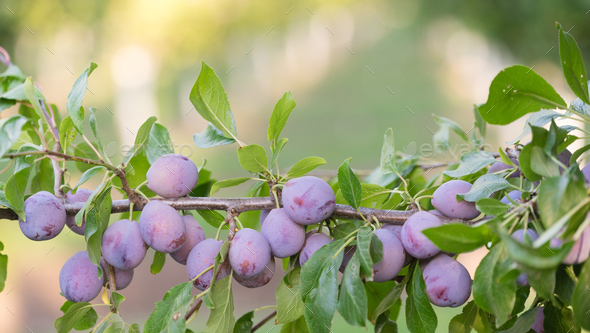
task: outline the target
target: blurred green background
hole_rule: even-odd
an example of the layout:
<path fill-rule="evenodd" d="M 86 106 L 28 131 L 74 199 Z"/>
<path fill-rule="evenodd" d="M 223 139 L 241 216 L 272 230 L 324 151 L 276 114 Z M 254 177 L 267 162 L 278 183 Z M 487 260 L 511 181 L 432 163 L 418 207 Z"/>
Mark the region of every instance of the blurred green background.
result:
<path fill-rule="evenodd" d="M 239 166 L 233 146 L 204 150 L 193 147 L 192 134 L 205 128 L 206 123 L 191 106 L 188 96 L 203 60 L 215 69 L 226 88 L 242 142 L 265 144 L 266 128 L 274 103 L 289 89 L 298 103 L 282 135 L 290 139 L 280 160 L 283 170 L 305 156 L 320 156 L 329 161 L 324 170 L 334 170 L 344 159 L 353 156 L 353 168 L 370 170 L 378 164 L 383 132 L 392 126 L 398 149 L 410 150 L 430 141 L 437 126 L 430 116 L 433 112 L 456 120 L 467 132 L 473 125 L 473 103 L 484 103 L 491 80 L 503 68 L 518 62 L 532 68 L 547 79 L 567 101 L 573 99 L 559 67 L 555 21 L 559 21 L 577 40 L 587 61 L 590 53 L 590 3 L 580 0 L 561 1 L 535 0 L 473 2 L 462 1 L 348 0 L 320 1 L 234 1 L 174 0 L 170 1 L 4 0 L 0 9 L 0 43 L 26 75 L 32 75 L 48 98 L 65 114 L 65 101 L 74 81 L 92 60 L 100 65 L 90 78 L 84 105 L 98 107 L 97 115 L 107 153 L 115 162 L 120 160 L 120 148 L 133 143 L 133 135 L 147 117 L 154 115 L 168 128 L 179 153 L 189 156 L 199 166 L 205 158 L 216 180 L 247 175 Z M 84 249 L 83 238 L 67 231 L 49 242 L 30 242 L 20 232 L 15 222 L 1 221 L 0 236 L 10 260 L 6 289 L 0 294 L 0 332 L 51 332 L 63 299 L 59 294 L 58 274 L 62 264 L 75 252 Z M 123 305 L 122 316 L 129 322 L 144 322 L 155 304 L 171 286 L 186 280 L 185 268 L 169 260 L 162 274 L 152 276 L 149 272 L 150 254 L 137 270 L 134 282 L 124 293 L 128 299 Z M 277 278 L 266 288 L 250 290 L 236 286 L 236 317 L 252 308 L 272 304 Z M 495 148 L 518 136 L 523 125 L 523 120 L 505 128 L 490 128 L 488 140 Z M 446 332 L 448 322 L 460 309 L 438 309 L 440 332 Z M 484 252 L 480 251 L 460 258 L 472 273 Z M 337 316 L 333 332 L 372 331 L 364 328 L 351 329 Z M 243 196 L 247 187 L 219 191 L 220 196 Z M 190 325 L 197 330 L 204 326 L 207 313 L 200 314 Z M 14 107 L 0 113 L 2 119 L 18 112 Z M 403 312 L 400 316 L 400 332 L 405 332 Z M 74 171 L 69 176 L 74 183 L 80 175 Z M 458 159 L 446 153 L 437 159 Z"/>

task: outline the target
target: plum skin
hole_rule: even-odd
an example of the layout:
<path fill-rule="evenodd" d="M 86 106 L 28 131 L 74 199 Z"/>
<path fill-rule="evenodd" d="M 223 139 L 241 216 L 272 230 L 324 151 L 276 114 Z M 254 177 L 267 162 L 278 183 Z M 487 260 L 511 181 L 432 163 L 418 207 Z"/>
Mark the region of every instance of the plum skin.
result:
<path fill-rule="evenodd" d="M 516 280 L 516 284 L 519 286 L 525 286 L 529 285 L 529 283 L 528 276 L 524 273 L 520 273 Z M 513 232 L 512 237 L 514 239 L 521 243 L 525 242 L 524 241 L 524 229 L 520 229 Z M 536 240 L 538 238 L 538 234 L 533 230 L 531 229 L 527 229 L 527 242 L 531 242 Z"/>
<path fill-rule="evenodd" d="M 67 200 L 73 202 L 86 202 L 92 193 L 94 191 L 87 189 L 83 188 L 79 188 L 74 195 L 70 190 L 66 195 Z M 75 219 L 75 215 L 68 215 L 66 218 L 66 225 L 75 233 L 80 235 L 84 235 L 85 231 L 85 223 L 84 218 L 80 227 L 76 225 Z"/>
<path fill-rule="evenodd" d="M 139 224 L 132 220 L 124 219 L 113 223 L 105 231 L 102 238 L 101 250 L 105 261 L 114 267 L 123 270 L 128 270 L 139 266 L 145 257 L 147 252 L 147 246 L 142 237 Z"/>
<path fill-rule="evenodd" d="M 403 225 L 383 224 L 382 229 L 388 230 L 392 232 L 398 239 L 401 243 L 401 231 L 403 227 Z M 406 266 L 411 263 L 414 259 L 407 251 L 405 251 L 406 255 L 404 266 Z M 439 212 L 435 210 L 431 210 L 430 213 L 436 215 L 441 215 L 433 213 L 434 212 L 438 213 Z"/>
<path fill-rule="evenodd" d="M 133 278 L 134 274 L 134 269 L 127 270 L 123 270 L 113 267 L 115 281 L 116 289 L 118 290 L 122 290 L 129 286 Z M 106 287 L 108 280 L 108 274 L 106 265 L 106 261 L 101 257 L 101 267 L 103 271 L 103 286 Z"/>
<path fill-rule="evenodd" d="M 325 245 L 333 241 L 328 236 L 322 233 L 313 233 L 307 237 L 302 248 L 300 252 L 299 262 L 302 267 L 306 261 L 318 250 Z"/>
<path fill-rule="evenodd" d="M 513 166 L 511 166 L 501 161 L 498 161 L 493 163 L 487 171 L 486 173 L 489 174 L 509 169 L 513 168 Z M 520 173 L 521 172 L 517 171 L 513 173 L 512 173 L 510 177 L 511 178 L 516 178 L 520 177 Z M 517 159 L 511 158 L 512 162 L 518 167 L 519 163 Z"/>
<path fill-rule="evenodd" d="M 563 259 L 562 263 L 566 265 L 572 265 L 579 264 L 585 262 L 589 258 L 590 254 L 590 226 L 588 226 L 582 232 L 579 239 L 575 242 L 567 256 Z M 563 244 L 563 240 L 555 238 L 551 240 L 550 245 L 551 248 L 559 249 Z"/>
<path fill-rule="evenodd" d="M 435 256 L 440 252 L 439 248 L 422 233 L 422 230 L 429 228 L 437 227 L 443 224 L 441 220 L 436 216 L 425 211 L 421 211 L 412 215 L 403 225 L 401 233 L 401 241 L 406 251 L 413 257 L 419 259 L 424 259 Z"/>
<path fill-rule="evenodd" d="M 19 217 L 19 226 L 24 235 L 28 238 L 36 241 L 52 239 L 58 235 L 64 227 L 66 222 L 66 211 L 64 206 L 61 201 L 52 194 L 46 191 L 41 191 L 34 194 L 27 199 L 24 204 L 24 212 L 26 221 L 22 221 Z"/>
<path fill-rule="evenodd" d="M 98 278 L 98 268 L 90 260 L 87 251 L 81 251 L 76 253 L 66 261 L 61 270 L 59 276 L 60 289 L 64 297 L 71 302 L 89 302 L 95 298 L 101 291 L 103 284 L 103 277 Z"/>
<path fill-rule="evenodd" d="M 378 282 L 384 282 L 392 279 L 397 276 L 404 266 L 406 255 L 403 245 L 395 235 L 391 231 L 384 229 L 377 229 L 375 234 L 383 244 L 383 256 L 381 261 L 373 265 L 373 281 Z"/>
<path fill-rule="evenodd" d="M 228 256 L 230 264 L 235 274 L 247 279 L 253 278 L 263 273 L 271 258 L 271 248 L 264 236 L 257 231 L 249 228 L 243 228 L 236 233 L 231 243 Z"/>
<path fill-rule="evenodd" d="M 188 195 L 195 187 L 198 181 L 198 170 L 195 164 L 188 158 L 179 154 L 168 154 L 160 157 L 151 165 L 146 175 L 148 181 L 147 186 L 150 190 L 159 195 L 166 198 L 176 198 Z"/>
<path fill-rule="evenodd" d="M 240 284 L 245 287 L 250 288 L 256 288 L 264 286 L 270 282 L 274 274 L 276 268 L 275 259 L 274 257 L 271 257 L 270 261 L 263 272 L 259 275 L 253 278 L 248 279 L 244 278 L 237 274 L 233 275 L 234 279 Z"/>
<path fill-rule="evenodd" d="M 506 194 L 500 201 L 505 204 L 510 205 L 512 204 L 508 198 L 508 197 L 514 201 L 517 201 L 517 199 L 521 198 L 522 192 L 517 190 L 515 190 Z"/>
<path fill-rule="evenodd" d="M 285 212 L 283 208 L 279 209 L 273 209 L 268 215 L 261 229 L 261 233 L 265 238 L 270 246 L 273 255 L 278 258 L 286 258 L 296 254 L 300 251 L 304 244 L 306 235 L 304 226 L 294 222 Z"/>
<path fill-rule="evenodd" d="M 177 251 L 169 254 L 177 262 L 183 265 L 186 265 L 187 258 L 191 251 L 195 246 L 206 238 L 205 234 L 201 226 L 198 222 L 192 215 L 186 215 L 181 217 L 185 223 L 186 235 L 186 240 L 184 244 L 181 249 Z"/>
<path fill-rule="evenodd" d="M 153 200 L 148 203 L 144 207 L 140 217 L 140 229 L 142 237 L 147 245 L 159 252 L 166 253 L 172 253 L 180 250 L 186 240 L 186 232 L 185 223 L 181 215 L 173 208 L 157 200 Z"/>
<path fill-rule="evenodd" d="M 531 324 L 531 329 L 537 333 L 545 333 L 544 324 L 545 315 L 544 314 L 544 308 L 538 308 L 537 315 L 536 313 L 535 319 L 532 325 Z"/>
<path fill-rule="evenodd" d="M 439 212 L 448 217 L 470 220 L 480 215 L 480 213 L 476 208 L 475 203 L 463 200 L 458 203 L 456 196 L 458 194 L 468 193 L 472 186 L 470 183 L 462 180 L 452 180 L 443 184 L 433 193 L 432 204 Z"/>
<path fill-rule="evenodd" d="M 192 280 L 198 275 L 208 268 L 214 266 L 215 258 L 219 252 L 223 243 L 222 241 L 211 239 L 206 239 L 195 246 L 191 251 L 187 259 L 186 269 L 189 279 Z M 194 287 L 203 291 L 207 289 L 211 283 L 213 276 L 213 269 L 210 269 L 193 282 Z M 217 280 L 227 277 L 230 273 L 230 267 L 227 261 L 224 261 L 218 268 L 219 272 L 217 278 Z"/>
<path fill-rule="evenodd" d="M 424 269 L 423 275 L 426 286 L 426 292 L 432 304 L 442 307 L 457 307 L 462 305 L 469 299 L 471 292 L 472 280 L 466 268 L 461 264 L 452 258 L 444 254 L 439 254 L 430 261 Z"/>
<path fill-rule="evenodd" d="M 294 222 L 304 225 L 310 225 L 318 223 L 329 217 L 334 212 L 336 199 L 334 192 L 327 182 L 319 178 L 310 176 L 306 176 L 289 180 L 285 185 L 282 192 L 283 205 L 286 213 Z"/>

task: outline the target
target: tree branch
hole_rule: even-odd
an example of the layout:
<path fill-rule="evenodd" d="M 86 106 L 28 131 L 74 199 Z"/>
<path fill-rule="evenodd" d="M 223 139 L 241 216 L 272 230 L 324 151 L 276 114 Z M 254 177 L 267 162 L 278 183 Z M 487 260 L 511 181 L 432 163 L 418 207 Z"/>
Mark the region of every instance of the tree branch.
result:
<path fill-rule="evenodd" d="M 189 319 L 200 307 L 202 303 L 202 299 L 199 299 L 199 300 L 193 303 L 185 316 L 185 320 L 189 320 Z"/>
<path fill-rule="evenodd" d="M 273 197 L 234 198 L 194 197 L 184 197 L 175 199 L 155 198 L 149 200 L 158 200 L 178 210 L 209 210 L 226 211 L 231 210 L 233 215 L 236 216 L 243 212 L 257 210 L 268 210 L 277 208 Z M 358 220 L 362 220 L 361 213 L 367 220 L 372 221 L 374 216 L 378 219 L 380 223 L 403 225 L 406 220 L 413 215 L 416 211 L 384 210 L 362 207 L 358 211 L 349 205 L 336 204 L 336 209 L 330 217 L 335 218 L 342 218 Z M 112 205 L 111 214 L 129 212 L 129 200 L 114 200 Z M 68 215 L 74 215 L 84 206 L 84 202 L 71 202 L 65 201 L 64 204 Z M 4 208 L 0 210 L 0 219 L 16 220 L 18 217 L 11 209 Z M 438 216 L 444 223 L 457 222 L 466 223 L 467 221 L 451 218 Z M 134 205 L 133 211 L 141 211 L 143 206 Z"/>
<path fill-rule="evenodd" d="M 5 154 L 2 158 L 8 158 L 12 159 L 16 157 L 34 155 L 46 155 L 58 157 L 62 158 L 66 160 L 75 161 L 98 166 L 103 166 L 108 169 L 112 171 L 117 171 L 118 169 L 114 166 L 107 163 L 102 162 L 84 158 L 73 156 L 66 154 L 54 151 L 46 150 L 41 150 L 39 151 L 28 151 L 19 153 L 15 153 Z"/>
<path fill-rule="evenodd" d="M 277 311 L 275 310 L 270 314 L 253 327 L 252 328 L 251 332 L 254 332 L 260 328 L 270 320 L 276 316 L 277 315 Z"/>

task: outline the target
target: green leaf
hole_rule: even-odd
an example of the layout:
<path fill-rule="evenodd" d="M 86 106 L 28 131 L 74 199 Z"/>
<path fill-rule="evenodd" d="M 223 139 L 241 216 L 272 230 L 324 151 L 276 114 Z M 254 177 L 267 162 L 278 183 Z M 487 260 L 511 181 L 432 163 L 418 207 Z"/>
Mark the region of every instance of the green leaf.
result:
<path fill-rule="evenodd" d="M 577 176 L 575 177 L 564 174 L 560 176 L 548 178 L 542 182 L 538 192 L 538 209 L 544 225 L 550 227 L 565 214 L 573 208 L 586 197 L 585 182 L 584 177 Z"/>
<path fill-rule="evenodd" d="M 124 300 L 125 302 L 125 297 L 119 293 L 115 292 L 113 292 L 111 296 L 113 306 L 117 309 L 119 309 L 120 305 Z"/>
<path fill-rule="evenodd" d="M 483 151 L 477 152 L 471 152 L 464 154 L 461 158 L 461 163 L 457 169 L 443 172 L 447 176 L 455 178 L 461 177 L 473 174 L 485 167 L 494 163 L 496 160 L 491 153 Z"/>
<path fill-rule="evenodd" d="M 388 312 L 379 316 L 376 321 L 375 326 L 374 332 L 377 333 L 397 333 L 398 331 L 397 323 L 394 321 L 390 319 L 389 312 Z"/>
<path fill-rule="evenodd" d="M 503 203 L 496 199 L 490 198 L 485 198 L 477 201 L 476 206 L 477 210 L 481 212 L 486 215 L 490 215 L 495 216 L 503 214 L 508 210 L 509 206 Z"/>
<path fill-rule="evenodd" d="M 88 312 L 94 313 L 94 316 L 96 316 L 96 312 L 92 308 L 90 303 L 84 302 L 78 302 L 80 303 L 64 304 L 61 309 L 67 309 L 62 317 L 57 318 L 54 323 L 54 327 L 58 333 L 65 333 L 69 332 L 79 323 L 86 323 L 89 321 Z M 81 326 L 83 327 L 88 326 L 83 324 Z M 92 314 L 89 315 L 92 317 Z M 96 318 L 94 321 L 96 322 Z"/>
<path fill-rule="evenodd" d="M 7 277 L 7 270 L 8 256 L 0 253 L 0 292 L 4 291 L 5 286 L 5 282 Z M 4 251 L 4 246 L 2 242 L 0 242 L 0 251 Z"/>
<path fill-rule="evenodd" d="M 97 144 L 99 152 L 103 155 L 104 155 L 104 148 L 101 141 L 98 129 L 98 127 L 95 114 L 96 110 L 96 108 L 94 107 L 90 107 L 89 110 L 90 112 L 89 123 L 94 136 L 97 141 Z"/>
<path fill-rule="evenodd" d="M 536 307 L 529 310 L 524 313 L 519 317 L 511 328 L 507 330 L 500 331 L 499 333 L 516 333 L 529 332 L 534 321 L 536 315 L 539 310 L 540 309 Z M 551 330 L 550 332 L 557 332 Z"/>
<path fill-rule="evenodd" d="M 412 276 L 406 288 L 407 295 L 408 295 L 406 303 L 406 315 L 407 327 L 411 333 L 434 333 L 436 329 L 438 322 L 436 314 L 433 309 L 425 290 L 426 287 L 419 265 L 414 263 L 413 268 Z"/>
<path fill-rule="evenodd" d="M 590 311 L 590 290 L 587 289 L 590 285 L 590 260 L 587 260 L 583 266 L 581 271 L 578 277 L 578 282 L 573 293 L 572 304 L 575 319 L 578 324 L 579 325 L 586 330 L 590 330 L 590 316 L 588 316 L 588 311 Z"/>
<path fill-rule="evenodd" d="M 231 144 L 235 142 L 236 140 L 232 138 L 228 138 L 223 135 L 223 131 L 218 129 L 212 124 L 208 122 L 208 126 L 201 132 L 194 133 L 193 138 L 196 147 L 201 148 L 208 148 L 225 145 Z"/>
<path fill-rule="evenodd" d="M 144 325 L 144 333 L 158 333 L 172 331 L 168 328 L 178 325 L 174 322 L 186 322 L 183 314 L 175 321 L 174 316 L 177 312 L 184 313 L 187 311 L 190 304 L 191 298 L 192 282 L 188 282 L 179 284 L 167 291 L 163 299 L 163 300 L 156 302 L 154 310 Z"/>
<path fill-rule="evenodd" d="M 277 320 L 276 318 L 277 325 L 294 321 L 303 316 L 304 312 L 304 305 L 300 291 L 300 267 L 296 267 L 291 272 L 289 278 L 290 288 L 282 278 L 280 282 L 275 294 L 276 298 L 277 312 Z"/>
<path fill-rule="evenodd" d="M 237 134 L 234 119 L 226 93 L 221 82 L 213 69 L 204 62 L 202 62 L 202 67 L 198 77 L 190 93 L 190 99 L 195 108 L 203 118 L 212 124 L 212 125 L 223 132 L 222 136 L 235 138 Z"/>
<path fill-rule="evenodd" d="M 160 124 L 154 123 L 151 129 L 147 146 L 147 158 L 150 164 L 152 164 L 160 157 L 167 154 L 174 154 L 174 146 L 172 141 L 169 135 L 169 130 L 164 126 Z"/>
<path fill-rule="evenodd" d="M 479 200 L 484 198 L 488 198 L 496 192 L 510 187 L 510 184 L 507 180 L 500 176 L 495 174 L 487 174 L 478 178 L 473 184 L 471 188 L 468 193 L 462 194 L 458 194 L 457 196 L 461 197 L 465 200 L 471 202 L 475 202 Z"/>
<path fill-rule="evenodd" d="M 109 220 L 111 215 L 112 201 L 111 193 L 112 187 L 110 184 L 105 184 L 105 186 L 96 197 L 90 197 L 88 201 L 92 200 L 91 207 L 93 208 L 86 214 L 85 237 L 87 240 L 87 251 L 92 262 L 97 266 L 100 264 L 102 236 L 109 224 Z"/>
<path fill-rule="evenodd" d="M 32 77 L 28 77 L 25 81 L 23 88 L 24 92 L 36 113 L 39 117 L 46 124 L 47 120 L 44 115 L 39 99 L 45 99 L 43 98 L 39 98 L 33 83 Z"/>
<path fill-rule="evenodd" d="M 198 210 L 197 212 L 207 223 L 216 228 L 218 228 L 224 220 L 224 216 L 218 212 L 213 210 Z"/>
<path fill-rule="evenodd" d="M 151 274 L 156 274 L 160 273 L 165 263 L 166 258 L 166 254 L 156 251 L 154 253 L 154 258 L 152 263 L 150 267 L 150 270 Z"/>
<path fill-rule="evenodd" d="M 41 191 L 54 192 L 54 174 L 53 167 L 51 162 L 47 157 L 38 162 L 39 168 L 37 173 L 31 182 L 31 192 L 34 193 Z"/>
<path fill-rule="evenodd" d="M 135 323 L 136 324 L 132 324 L 129 329 L 129 333 L 141 333 L 141 329 L 139 324 Z M 186 333 L 190 333 L 188 329 L 187 329 Z"/>
<path fill-rule="evenodd" d="M 268 133 L 268 140 L 273 142 L 273 147 L 277 147 L 277 143 L 279 139 L 281 132 L 286 124 L 286 123 L 291 112 L 296 105 L 291 92 L 287 91 L 276 104 L 274 108 L 269 121 Z"/>
<path fill-rule="evenodd" d="M 140 127 L 137 133 L 135 140 L 134 146 L 134 150 L 137 151 L 141 148 L 144 148 L 144 146 L 149 139 L 150 138 L 150 134 L 155 123 L 157 119 L 155 116 L 151 116 L 153 117 L 148 118 Z"/>
<path fill-rule="evenodd" d="M 250 177 L 239 177 L 241 178 L 237 178 L 229 179 L 217 182 L 211 187 L 210 195 L 212 195 L 220 189 L 230 187 L 237 186 L 251 179 Z"/>
<path fill-rule="evenodd" d="M 544 109 L 551 109 L 558 107 L 565 109 L 568 106 L 551 85 L 531 69 L 525 66 L 520 65 L 516 65 L 502 70 L 493 80 L 489 90 L 489 94 L 487 102 L 478 108 L 483 119 L 490 124 L 501 125 L 506 125 L 518 119 L 528 113 L 534 112 Z"/>
<path fill-rule="evenodd" d="M 461 253 L 473 251 L 493 240 L 493 234 L 486 224 L 475 227 L 470 226 L 460 223 L 450 223 L 438 227 L 426 229 L 421 232 L 443 251 L 449 251 L 453 253 Z"/>
<path fill-rule="evenodd" d="M 381 160 L 380 164 L 382 174 L 396 173 L 397 169 L 395 151 L 395 145 L 393 131 L 390 127 L 385 133 L 384 138 L 381 154 Z"/>
<path fill-rule="evenodd" d="M 367 296 L 362 281 L 359 276 L 360 270 L 360 263 L 355 253 L 350 260 L 346 267 L 342 278 L 339 301 L 338 300 L 337 309 L 346 321 L 348 323 L 353 326 L 365 326 L 365 319 L 367 316 Z"/>
<path fill-rule="evenodd" d="M 302 315 L 301 317 L 294 321 L 284 324 L 281 329 L 280 333 L 309 333 L 309 330 L 306 322 L 304 317 Z"/>
<path fill-rule="evenodd" d="M 526 122 L 524 126 L 523 131 L 517 138 L 507 143 L 507 145 L 512 145 L 531 133 L 531 126 L 542 127 L 558 117 L 562 116 L 561 114 L 554 111 L 554 110 L 543 109 L 530 115 Z"/>
<path fill-rule="evenodd" d="M 317 157 L 307 157 L 297 162 L 287 173 L 286 178 L 293 178 L 300 177 L 320 166 L 326 164 L 326 162 L 323 158 Z"/>
<path fill-rule="evenodd" d="M 86 311 L 82 318 L 80 318 L 74 326 L 74 330 L 80 330 L 78 331 L 87 330 L 95 326 L 98 318 L 96 311 L 91 307 L 90 310 Z M 69 301 L 65 301 L 60 310 L 65 314 L 72 305 L 77 304 Z"/>
<path fill-rule="evenodd" d="M 373 233 L 371 227 L 364 226 L 359 229 L 357 236 L 357 248 L 354 256 L 358 257 L 360 264 L 361 270 L 367 281 L 373 281 L 373 265 L 374 263 L 371 256 L 370 250 Z"/>
<path fill-rule="evenodd" d="M 473 285 L 473 296 L 476 303 L 481 309 L 496 316 L 498 326 L 502 325 L 509 319 L 515 303 L 516 285 L 515 279 L 518 272 L 513 272 L 512 261 L 508 256 L 506 248 L 502 243 L 497 243 L 484 258 L 476 269 Z M 510 278 L 505 275 L 511 273 L 515 278 Z"/>
<path fill-rule="evenodd" d="M 554 305 L 551 301 L 546 303 L 546 304 L 542 311 L 545 317 L 543 325 L 546 332 L 565 333 L 580 333 L 581 331 L 579 324 L 575 322 L 574 314 L 570 308 L 563 306 L 563 304 L 559 304 L 559 307 Z M 556 302 L 560 303 L 558 300 Z M 586 313 L 586 318 L 588 315 Z"/>
<path fill-rule="evenodd" d="M 390 190 L 383 187 L 379 185 L 366 183 L 361 183 L 362 192 L 360 206 L 363 207 L 374 208 L 378 208 L 382 206 L 390 194 Z M 336 194 L 336 204 L 346 204 L 348 203 L 344 197 L 340 189 Z"/>
<path fill-rule="evenodd" d="M 210 315 L 207 322 L 206 332 L 229 332 L 233 331 L 235 319 L 233 314 L 234 306 L 232 288 L 232 275 L 231 275 L 217 281 L 212 287 L 209 296 L 215 307 L 211 311 Z"/>
<path fill-rule="evenodd" d="M 356 230 L 360 228 L 359 227 L 356 223 L 352 222 L 342 222 L 332 228 L 332 234 L 334 238 L 334 239 L 339 240 L 344 238 Z"/>
<path fill-rule="evenodd" d="M 563 31 L 561 24 L 556 23 L 559 37 L 559 51 L 561 63 L 565 79 L 572 90 L 580 99 L 586 103 L 590 104 L 590 99 L 588 89 L 586 72 L 581 52 L 573 36 L 568 33 Z"/>
<path fill-rule="evenodd" d="M 449 333 L 468 333 L 472 332 L 479 308 L 474 301 L 470 301 L 468 304 L 463 307 L 462 313 L 453 317 L 449 324 Z"/>
<path fill-rule="evenodd" d="M 21 134 L 22 128 L 27 122 L 26 118 L 20 115 L 14 115 L 7 119 L 0 120 L 0 158 L 4 155 L 19 138 Z"/>
<path fill-rule="evenodd" d="M 536 146 L 531 146 L 530 167 L 532 171 L 539 175 L 543 177 L 554 177 L 559 176 L 560 173 L 558 164 L 552 160 L 549 156 L 545 154 L 544 150 L 540 147 Z"/>
<path fill-rule="evenodd" d="M 66 104 L 66 108 L 71 119 L 75 127 L 80 134 L 83 134 L 84 116 L 84 110 L 82 107 L 82 102 L 86 92 L 87 86 L 88 78 L 93 71 L 97 68 L 97 64 L 90 62 L 89 66 L 78 78 L 75 82 L 68 96 Z"/>
<path fill-rule="evenodd" d="M 330 333 L 333 319 L 336 310 L 338 299 L 338 270 L 341 265 L 343 257 L 343 253 L 341 252 L 334 256 L 329 256 L 324 260 L 316 280 L 317 285 L 310 291 L 305 300 L 305 309 L 304 314 L 311 333 Z M 322 248 L 326 248 L 331 244 L 340 242 L 332 242 Z M 305 277 L 305 266 L 301 275 Z M 318 250 L 312 257 L 312 258 L 320 251 Z"/>
<path fill-rule="evenodd" d="M 389 309 L 400 299 L 401 295 L 409 280 L 411 274 L 406 274 L 403 280 L 399 283 L 393 288 L 391 290 L 382 300 L 376 308 L 373 314 L 373 317 L 378 317 Z"/>
<path fill-rule="evenodd" d="M 274 168 L 278 160 L 278 158 L 283 148 L 288 141 L 288 138 L 281 138 L 276 145 L 276 147 L 271 147 L 272 153 L 270 169 Z"/>
<path fill-rule="evenodd" d="M 20 170 L 12 175 L 8 180 L 6 184 L 5 191 L 5 195 L 11 206 L 19 210 L 24 210 L 24 200 L 25 194 L 29 179 L 30 173 L 30 168 L 27 167 Z"/>
<path fill-rule="evenodd" d="M 106 170 L 106 168 L 102 166 L 97 166 L 91 168 L 87 170 L 81 175 L 79 180 L 75 186 L 72 190 L 74 194 L 78 188 L 89 180 L 94 176 L 99 173 Z"/>
<path fill-rule="evenodd" d="M 308 297 L 312 290 L 318 287 L 318 281 L 322 272 L 323 268 L 332 265 L 334 259 L 332 258 L 335 254 L 345 242 L 344 240 L 336 240 L 322 247 L 312 255 L 301 269 L 300 282 L 301 283 L 300 287 L 301 295 L 305 302 L 307 296 Z M 339 265 L 336 268 L 337 271 L 339 269 Z"/>
<path fill-rule="evenodd" d="M 362 189 L 361 184 L 359 180 L 352 170 L 350 166 L 351 158 L 347 158 L 341 165 L 338 170 L 338 183 L 340 187 L 342 194 L 346 200 L 353 208 L 358 209 L 362 198 Z"/>
<path fill-rule="evenodd" d="M 434 114 L 433 113 L 433 117 L 439 126 L 444 127 L 450 128 L 452 130 L 465 141 L 469 141 L 468 138 L 466 134 L 457 123 L 447 118 L 438 116 Z"/>
<path fill-rule="evenodd" d="M 268 163 L 266 152 L 262 146 L 256 144 L 252 144 L 247 146 L 242 146 L 238 148 L 238 157 L 240 165 L 246 170 L 255 173 L 268 172 L 266 167 Z"/>
<path fill-rule="evenodd" d="M 364 283 L 366 293 L 368 302 L 368 318 L 371 322 L 375 323 L 378 316 L 375 315 L 376 311 L 380 304 L 384 301 L 397 285 L 395 281 L 389 281 L 380 283 L 374 282 L 368 282 Z M 388 309 L 393 310 L 393 306 Z"/>
<path fill-rule="evenodd" d="M 111 324 L 108 329 L 105 330 L 105 333 L 125 333 L 125 324 L 121 317 L 116 313 L 112 313 L 110 317 L 109 318 L 109 322 L 110 320 Z"/>
<path fill-rule="evenodd" d="M 63 150 L 66 151 L 76 138 L 78 133 L 70 117 L 66 116 L 60 123 L 60 140 Z"/>
<path fill-rule="evenodd" d="M 250 333 L 252 328 L 253 324 L 254 311 L 250 311 L 245 314 L 237 320 L 236 324 L 235 324 L 233 332 L 236 333 Z"/>
<path fill-rule="evenodd" d="M 479 131 L 481 137 L 485 137 L 486 135 L 486 126 L 487 124 L 483 118 L 482 118 L 480 113 L 479 113 L 477 105 L 474 105 L 474 109 L 473 109 L 475 120 L 475 126 Z"/>

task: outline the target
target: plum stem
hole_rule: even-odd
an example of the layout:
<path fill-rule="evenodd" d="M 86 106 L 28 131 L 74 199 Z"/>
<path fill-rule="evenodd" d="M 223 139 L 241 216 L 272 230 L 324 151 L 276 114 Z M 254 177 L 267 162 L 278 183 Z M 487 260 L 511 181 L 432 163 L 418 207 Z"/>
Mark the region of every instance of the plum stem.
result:
<path fill-rule="evenodd" d="M 276 316 L 277 315 L 277 311 L 275 310 L 270 314 L 253 327 L 252 328 L 251 332 L 254 332 L 260 328 L 270 320 Z"/>

